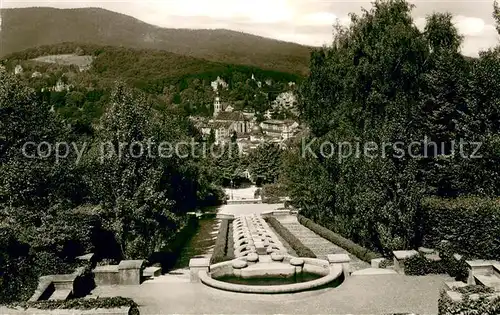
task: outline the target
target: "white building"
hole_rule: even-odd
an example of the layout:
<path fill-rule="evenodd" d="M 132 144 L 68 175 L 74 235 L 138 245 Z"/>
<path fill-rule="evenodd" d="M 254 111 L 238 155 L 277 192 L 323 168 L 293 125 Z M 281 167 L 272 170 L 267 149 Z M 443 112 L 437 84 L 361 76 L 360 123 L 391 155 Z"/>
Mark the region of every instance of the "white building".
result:
<path fill-rule="evenodd" d="M 211 82 L 211 86 L 214 91 L 217 91 L 220 85 L 222 88 L 226 89 L 228 88 L 228 84 L 222 79 L 218 76 L 216 80 Z"/>
<path fill-rule="evenodd" d="M 276 107 L 289 109 L 295 107 L 297 104 L 297 99 L 294 93 L 290 91 L 286 92 L 284 92 L 279 94 L 275 100 L 273 102 L 273 107 Z"/>
<path fill-rule="evenodd" d="M 269 136 L 275 139 L 286 140 L 292 138 L 296 131 L 299 126 L 297 122 L 290 120 L 266 120 L 260 124 L 260 126 L 265 135 Z"/>
<path fill-rule="evenodd" d="M 31 77 L 34 78 L 41 78 L 42 76 L 42 74 L 40 72 L 36 71 L 37 72 L 33 72 Z"/>

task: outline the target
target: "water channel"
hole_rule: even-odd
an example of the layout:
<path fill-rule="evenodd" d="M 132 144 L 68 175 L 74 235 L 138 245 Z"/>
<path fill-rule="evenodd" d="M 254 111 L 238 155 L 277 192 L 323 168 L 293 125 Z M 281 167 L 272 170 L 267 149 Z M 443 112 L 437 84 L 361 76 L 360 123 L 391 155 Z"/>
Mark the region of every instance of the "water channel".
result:
<path fill-rule="evenodd" d="M 181 269 L 189 267 L 189 259 L 196 257 L 206 257 L 211 255 L 217 236 L 220 223 L 220 220 L 215 217 L 220 207 L 212 207 L 199 210 L 204 215 L 199 219 L 198 228 L 196 232 L 186 243 L 181 251 L 173 269 Z"/>

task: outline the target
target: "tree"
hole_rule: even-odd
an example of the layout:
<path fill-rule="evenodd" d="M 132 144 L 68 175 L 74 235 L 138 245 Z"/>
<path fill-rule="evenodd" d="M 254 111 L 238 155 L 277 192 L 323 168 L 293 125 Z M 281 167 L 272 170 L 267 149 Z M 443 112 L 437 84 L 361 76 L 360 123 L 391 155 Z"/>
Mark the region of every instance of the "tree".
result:
<path fill-rule="evenodd" d="M 270 143 L 265 144 L 261 145 L 256 149 L 250 153 L 248 158 L 249 164 L 249 171 L 252 177 L 255 178 L 259 177 L 263 178 L 263 183 L 275 183 L 280 175 L 282 161 L 281 159 L 282 153 L 281 149 L 277 145 Z"/>
<path fill-rule="evenodd" d="M 212 145 L 213 144 L 216 142 L 216 138 L 215 131 L 214 129 L 211 129 L 210 132 L 208 140 L 207 139 L 208 144 Z"/>
<path fill-rule="evenodd" d="M 495 19 L 497 32 L 500 34 L 500 7 L 497 0 L 494 1 L 494 5 L 493 18 Z"/>
<path fill-rule="evenodd" d="M 167 170 L 162 160 L 152 155 L 158 148 L 158 144 L 161 139 L 157 132 L 159 124 L 158 118 L 153 114 L 142 93 L 135 93 L 119 83 L 113 93 L 111 99 L 111 105 L 101 120 L 96 140 L 86 165 L 88 169 L 88 181 L 91 191 L 92 201 L 103 206 L 105 227 L 113 231 L 120 246 L 124 257 L 131 258 L 148 257 L 153 251 L 158 249 L 162 242 L 175 232 L 175 227 L 179 222 L 172 209 L 175 203 L 172 199 L 167 197 L 169 186 L 163 179 Z M 147 147 L 150 151 L 146 152 Z"/>

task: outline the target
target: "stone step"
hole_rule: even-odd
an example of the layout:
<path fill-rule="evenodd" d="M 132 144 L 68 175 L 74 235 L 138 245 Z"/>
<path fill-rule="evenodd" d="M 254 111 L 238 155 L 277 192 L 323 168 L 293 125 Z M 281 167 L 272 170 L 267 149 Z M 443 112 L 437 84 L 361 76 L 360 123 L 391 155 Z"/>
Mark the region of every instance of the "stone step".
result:
<path fill-rule="evenodd" d="M 477 275 L 475 276 L 476 282 L 477 284 L 481 284 L 488 287 L 494 288 L 496 292 L 500 292 L 500 278 L 494 275 Z"/>
<path fill-rule="evenodd" d="M 69 289 L 65 290 L 58 290 L 54 291 L 50 297 L 49 296 L 49 300 L 66 300 L 69 296 L 71 294 L 71 290 Z"/>
<path fill-rule="evenodd" d="M 352 276 L 360 276 L 379 275 L 395 275 L 399 274 L 395 271 L 390 269 L 372 268 L 365 268 L 367 269 L 362 269 L 351 273 Z"/>
<path fill-rule="evenodd" d="M 467 284 L 463 282 L 459 281 L 451 281 L 449 282 L 445 282 L 445 285 L 447 290 L 451 290 L 455 288 L 458 288 L 467 286 Z"/>
<path fill-rule="evenodd" d="M 493 273 L 496 276 L 500 278 L 500 263 L 496 263 L 492 265 Z"/>
<path fill-rule="evenodd" d="M 147 277 L 151 277 L 152 278 L 160 276 L 162 273 L 162 268 L 160 267 L 146 267 L 143 272 L 143 276 Z"/>

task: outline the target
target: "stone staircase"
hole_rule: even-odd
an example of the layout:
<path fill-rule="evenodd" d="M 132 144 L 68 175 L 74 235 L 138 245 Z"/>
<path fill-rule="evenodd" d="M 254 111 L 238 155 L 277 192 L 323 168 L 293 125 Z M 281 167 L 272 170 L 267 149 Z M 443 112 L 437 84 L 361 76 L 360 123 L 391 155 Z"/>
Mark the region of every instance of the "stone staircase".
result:
<path fill-rule="evenodd" d="M 493 288 L 496 292 L 500 292 L 500 263 L 496 263 L 489 265 L 491 267 L 487 268 L 484 268 L 484 270 L 474 274 L 474 279 L 475 283 Z"/>
<path fill-rule="evenodd" d="M 299 239 L 304 245 L 310 248 L 319 259 L 326 259 L 328 254 L 348 254 L 351 259 L 350 268 L 351 266 L 351 271 L 355 271 L 368 268 L 370 267 L 370 265 L 349 253 L 344 249 L 334 244 L 318 235 L 306 227 L 299 223 L 295 216 L 290 215 L 288 216 L 276 216 L 280 223 Z"/>

